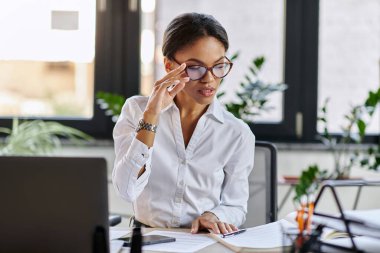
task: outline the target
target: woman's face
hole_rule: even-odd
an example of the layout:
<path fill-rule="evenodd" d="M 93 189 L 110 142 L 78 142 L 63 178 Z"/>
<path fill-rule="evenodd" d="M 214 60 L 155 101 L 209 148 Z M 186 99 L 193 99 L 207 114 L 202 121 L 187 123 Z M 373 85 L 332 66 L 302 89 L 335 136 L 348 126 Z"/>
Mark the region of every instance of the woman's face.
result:
<path fill-rule="evenodd" d="M 197 71 L 197 66 L 204 66 L 209 68 L 221 63 L 228 62 L 228 61 L 225 57 L 225 49 L 222 43 L 215 38 L 210 36 L 206 36 L 199 39 L 192 44 L 178 51 L 174 56 L 175 61 L 172 61 L 174 69 L 179 64 L 186 62 L 188 68 L 194 66 L 191 71 Z M 184 89 L 179 93 L 177 95 L 180 100 L 189 98 L 200 104 L 206 105 L 211 103 L 220 85 L 221 79 L 216 77 L 208 70 L 205 75 L 199 80 L 193 81 L 191 80 L 186 84 Z M 188 76 L 185 72 L 182 76 Z"/>

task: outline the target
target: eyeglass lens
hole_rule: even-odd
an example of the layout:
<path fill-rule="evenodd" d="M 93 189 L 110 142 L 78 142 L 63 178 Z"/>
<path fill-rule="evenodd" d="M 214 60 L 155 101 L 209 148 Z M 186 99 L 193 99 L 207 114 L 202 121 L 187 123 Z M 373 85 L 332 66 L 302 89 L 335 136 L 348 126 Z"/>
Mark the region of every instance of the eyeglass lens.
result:
<path fill-rule="evenodd" d="M 193 80 L 198 80 L 204 77 L 207 71 L 207 68 L 203 66 L 199 65 L 192 65 L 194 66 L 189 66 L 186 68 L 186 72 L 190 79 Z M 226 76 L 230 70 L 232 64 L 228 63 L 219 63 L 221 64 L 217 64 L 212 67 L 211 71 L 214 76 L 218 78 L 222 78 Z"/>

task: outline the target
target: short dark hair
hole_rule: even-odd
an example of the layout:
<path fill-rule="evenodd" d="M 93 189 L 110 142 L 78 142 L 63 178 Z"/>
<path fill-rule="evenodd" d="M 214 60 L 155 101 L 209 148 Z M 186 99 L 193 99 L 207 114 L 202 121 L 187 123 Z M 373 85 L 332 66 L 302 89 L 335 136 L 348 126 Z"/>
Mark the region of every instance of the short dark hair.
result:
<path fill-rule="evenodd" d="M 196 13 L 186 13 L 178 16 L 171 21 L 164 33 L 163 43 L 162 50 L 164 56 L 170 58 L 168 59 L 173 59 L 175 53 L 185 47 L 192 44 L 197 40 L 203 37 L 207 36 L 211 36 L 215 38 L 222 43 L 227 52 L 229 45 L 227 33 L 223 27 L 213 16 L 204 14 Z"/>

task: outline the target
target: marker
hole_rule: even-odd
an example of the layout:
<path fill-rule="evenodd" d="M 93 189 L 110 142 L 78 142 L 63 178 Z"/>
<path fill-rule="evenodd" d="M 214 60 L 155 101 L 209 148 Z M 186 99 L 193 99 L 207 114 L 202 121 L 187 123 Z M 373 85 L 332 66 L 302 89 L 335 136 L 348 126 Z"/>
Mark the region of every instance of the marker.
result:
<path fill-rule="evenodd" d="M 235 231 L 230 233 L 222 234 L 222 238 L 224 238 L 239 234 L 240 234 L 246 231 L 246 229 L 241 229 L 237 231 Z"/>

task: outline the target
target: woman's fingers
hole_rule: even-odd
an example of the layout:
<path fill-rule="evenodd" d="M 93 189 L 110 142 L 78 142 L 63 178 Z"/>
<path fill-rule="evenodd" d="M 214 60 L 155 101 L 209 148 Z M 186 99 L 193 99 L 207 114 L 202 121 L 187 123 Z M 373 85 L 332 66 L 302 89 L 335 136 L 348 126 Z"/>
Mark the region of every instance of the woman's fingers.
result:
<path fill-rule="evenodd" d="M 224 224 L 226 229 L 228 233 L 230 233 L 234 231 L 231 226 L 230 224 L 226 223 Z"/>
<path fill-rule="evenodd" d="M 213 230 L 213 232 L 217 234 L 221 233 L 221 232 L 217 223 L 212 223 L 210 227 L 209 228 Z"/>
<path fill-rule="evenodd" d="M 192 222 L 191 233 L 195 234 L 196 233 L 198 232 L 199 226 L 199 219 L 197 219 Z"/>
<path fill-rule="evenodd" d="M 238 229 L 235 225 L 224 222 L 218 221 L 220 220 L 211 219 L 208 217 L 204 216 L 200 216 L 192 222 L 191 231 L 191 233 L 196 233 L 201 229 L 208 229 L 214 233 L 216 234 L 220 234 L 220 233 L 224 234 L 233 232 L 238 230 Z"/>
<path fill-rule="evenodd" d="M 232 230 L 234 231 L 238 231 L 238 229 L 235 225 L 231 224 L 229 224 Z"/>
<path fill-rule="evenodd" d="M 186 64 L 184 63 L 182 64 L 178 67 L 175 69 L 171 71 L 165 76 L 161 79 L 157 81 L 155 85 L 159 85 L 174 77 L 175 77 L 182 73 L 186 67 Z"/>
<path fill-rule="evenodd" d="M 228 233 L 229 232 L 226 227 L 225 223 L 221 222 L 218 222 L 217 224 L 221 233 L 224 234 Z"/>
<path fill-rule="evenodd" d="M 177 93 L 185 87 L 185 85 L 189 80 L 189 78 L 187 77 L 183 78 L 182 77 L 179 81 L 179 82 L 174 83 L 167 88 L 168 92 L 174 97 Z"/>
<path fill-rule="evenodd" d="M 161 85 L 161 89 L 167 89 L 168 91 L 169 92 L 173 90 L 176 86 L 178 84 L 182 81 L 179 80 L 175 80 L 171 82 L 165 82 Z"/>

